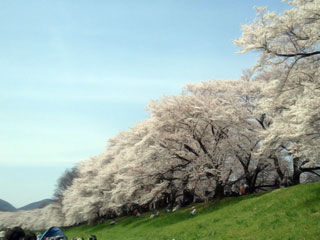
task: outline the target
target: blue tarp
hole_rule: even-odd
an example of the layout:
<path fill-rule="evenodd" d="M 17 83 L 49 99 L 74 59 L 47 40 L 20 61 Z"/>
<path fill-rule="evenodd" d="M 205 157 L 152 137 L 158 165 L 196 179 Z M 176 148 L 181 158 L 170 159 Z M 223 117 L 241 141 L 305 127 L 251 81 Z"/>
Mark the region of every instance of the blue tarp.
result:
<path fill-rule="evenodd" d="M 41 236 L 40 240 L 44 240 L 47 237 L 54 237 L 58 236 L 62 237 L 66 240 L 68 240 L 64 233 L 57 227 L 51 227 Z"/>

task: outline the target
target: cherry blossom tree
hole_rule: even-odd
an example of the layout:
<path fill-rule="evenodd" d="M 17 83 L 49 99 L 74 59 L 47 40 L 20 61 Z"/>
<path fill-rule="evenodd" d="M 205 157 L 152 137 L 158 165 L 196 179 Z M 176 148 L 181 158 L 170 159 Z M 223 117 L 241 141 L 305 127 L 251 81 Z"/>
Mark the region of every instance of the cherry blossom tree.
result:
<path fill-rule="evenodd" d="M 319 176 L 320 162 L 320 40 L 320 0 L 292 0 L 286 2 L 292 7 L 280 14 L 268 12 L 266 8 L 257 8 L 257 17 L 252 23 L 244 26 L 242 36 L 234 43 L 241 47 L 240 53 L 258 51 L 260 58 L 256 65 L 250 70 L 245 70 L 241 80 L 213 81 L 186 84 L 181 95 L 164 97 L 159 100 L 150 102 L 148 108 L 151 114 L 149 118 L 120 133 L 109 141 L 105 152 L 80 163 L 72 169 L 65 172 L 58 181 L 55 196 L 59 200 L 41 209 L 11 213 L 0 213 L 0 224 L 4 226 L 18 225 L 30 229 L 43 229 L 53 225 L 68 226 L 84 223 L 95 224 L 101 220 L 123 214 L 129 214 L 135 207 L 144 210 L 150 207 L 161 207 L 179 202 L 203 201 L 224 196 L 226 189 L 241 183 L 247 183 L 250 192 L 287 185 L 300 183 L 301 176 L 307 172 Z"/>
<path fill-rule="evenodd" d="M 263 115 L 256 115 L 255 107 L 260 98 L 261 92 L 265 85 L 263 81 L 250 82 L 250 71 L 245 71 L 241 81 L 210 81 L 197 84 L 188 85 L 189 91 L 195 94 L 205 95 L 208 97 L 217 97 L 219 100 L 224 99 L 222 110 L 219 114 L 222 119 L 224 118 L 223 122 L 228 128 L 228 135 L 225 142 L 224 150 L 227 154 L 226 162 L 230 162 L 232 173 L 231 178 L 234 180 L 226 182 L 230 185 L 240 181 L 247 183 L 249 192 L 254 192 L 259 189 L 267 187 L 275 187 L 275 183 L 273 178 L 269 177 L 269 179 L 261 176 L 267 173 L 271 176 L 275 170 L 273 163 L 270 158 L 256 154 L 261 146 L 262 140 L 260 132 L 265 130 L 268 124 L 269 124 Z M 230 113 L 232 117 L 227 116 L 224 111 Z"/>
<path fill-rule="evenodd" d="M 46 229 L 51 226 L 64 226 L 64 216 L 61 211 L 61 206 L 58 202 L 53 202 L 45 207 L 38 209 L 25 211 L 9 212 L 0 212 L 0 222 L 1 226 L 6 227 L 10 227 L 12 228 L 16 226 L 20 226 L 25 229 L 40 230 Z"/>
<path fill-rule="evenodd" d="M 271 155 L 276 152 L 286 151 L 291 158 L 293 167 L 292 180 L 293 185 L 299 183 L 300 175 L 304 172 L 310 172 L 318 174 L 314 171 L 320 169 L 319 161 L 320 153 L 318 146 L 320 142 L 320 82 L 319 78 L 320 60 L 319 44 L 320 40 L 318 30 L 320 26 L 320 0 L 293 0 L 288 2 L 292 7 L 280 14 L 269 12 L 264 8 L 257 8 L 257 17 L 253 23 L 243 26 L 243 34 L 235 43 L 242 48 L 239 52 L 258 51 L 261 56 L 255 68 L 255 79 L 263 79 L 269 83 L 262 94 L 264 100 L 259 103 L 261 113 L 266 114 L 272 120 L 272 124 L 264 133 L 264 139 L 263 150 Z"/>
<path fill-rule="evenodd" d="M 62 201 L 63 193 L 68 187 L 72 185 L 73 181 L 74 178 L 78 177 L 77 167 L 76 166 L 70 169 L 66 169 L 62 176 L 57 180 L 57 183 L 56 188 L 54 193 L 54 197 L 57 201 L 61 202 Z"/>
<path fill-rule="evenodd" d="M 233 184 L 238 181 L 243 180 L 248 184 L 251 192 L 265 185 L 263 181 L 259 182 L 259 175 L 269 167 L 269 171 L 273 171 L 269 163 L 254 157 L 254 153 L 259 147 L 260 140 L 258 133 L 261 128 L 255 119 L 253 111 L 255 106 L 256 97 L 263 87 L 263 83 L 240 81 L 208 81 L 198 84 L 187 84 L 181 96 L 166 97 L 159 101 L 152 102 L 149 107 L 153 116 L 158 122 L 158 133 L 156 137 L 161 147 L 171 158 L 171 168 L 167 169 L 165 179 L 172 182 L 170 186 L 176 185 L 174 189 L 186 190 L 191 191 L 199 200 L 204 200 L 208 194 L 212 197 L 224 196 L 224 186 Z M 234 161 L 241 163 L 238 169 L 233 168 Z M 230 176 L 237 179 L 231 181 Z"/>

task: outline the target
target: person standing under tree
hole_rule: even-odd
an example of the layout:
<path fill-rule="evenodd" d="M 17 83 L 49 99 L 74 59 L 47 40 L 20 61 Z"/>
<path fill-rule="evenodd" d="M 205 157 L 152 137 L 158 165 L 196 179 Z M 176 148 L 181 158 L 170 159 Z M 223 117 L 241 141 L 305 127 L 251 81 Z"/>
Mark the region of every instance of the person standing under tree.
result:
<path fill-rule="evenodd" d="M 245 189 L 244 184 L 241 184 L 240 187 L 240 195 L 245 195 Z"/>

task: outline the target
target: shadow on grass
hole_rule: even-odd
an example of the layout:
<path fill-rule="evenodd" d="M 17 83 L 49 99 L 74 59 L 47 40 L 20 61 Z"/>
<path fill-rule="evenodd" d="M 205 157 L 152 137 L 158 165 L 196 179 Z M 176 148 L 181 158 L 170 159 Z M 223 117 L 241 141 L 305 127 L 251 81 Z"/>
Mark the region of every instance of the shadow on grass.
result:
<path fill-rule="evenodd" d="M 162 227 L 178 223 L 179 222 L 190 219 L 187 217 L 189 217 L 187 213 L 180 211 L 182 212 L 168 213 L 162 213 L 165 215 L 160 215 L 159 217 L 153 218 L 151 219 L 147 216 L 139 218 L 133 218 L 122 223 L 121 225 L 127 227 L 135 228 L 143 225 L 147 227 Z"/>
<path fill-rule="evenodd" d="M 258 198 L 266 194 L 267 192 L 263 193 L 260 193 L 247 195 L 239 197 L 231 197 L 220 200 L 216 200 L 208 203 L 203 203 L 190 205 L 187 207 L 181 209 L 174 213 L 162 213 L 165 215 L 160 215 L 160 217 L 155 218 L 151 219 L 146 216 L 139 219 L 135 218 L 129 219 L 122 223 L 122 226 L 129 226 L 133 228 L 139 227 L 143 225 L 146 227 L 150 227 L 159 228 L 168 226 L 183 222 L 183 221 L 187 221 L 202 215 L 203 216 L 222 209 L 226 207 L 230 207 L 235 205 L 245 200 L 251 199 Z M 189 215 L 192 206 L 195 206 L 197 208 L 198 212 L 197 216 L 193 217 Z"/>
<path fill-rule="evenodd" d="M 311 213 L 314 213 L 320 211 L 320 203 L 319 199 L 320 193 L 320 186 L 319 184 L 315 184 L 309 183 L 308 189 L 308 192 L 306 188 L 306 187 L 302 189 L 306 190 L 309 194 L 306 196 L 306 200 L 302 202 L 299 204 L 299 208 L 304 208 L 309 209 Z"/>
<path fill-rule="evenodd" d="M 227 207 L 231 207 L 236 205 L 243 201 L 246 201 L 252 199 L 257 199 L 265 195 L 270 192 L 262 192 L 264 193 L 260 193 L 248 194 L 243 196 L 233 197 L 228 197 L 220 200 L 216 200 L 208 203 L 211 204 L 203 208 L 204 212 L 200 212 L 199 214 L 204 215 L 209 214 L 215 211 L 221 210 Z"/>
<path fill-rule="evenodd" d="M 95 225 L 90 228 L 89 229 L 91 230 L 86 232 L 91 232 L 89 233 L 100 231 L 109 227 L 111 227 L 106 223 L 102 223 L 104 224 Z"/>

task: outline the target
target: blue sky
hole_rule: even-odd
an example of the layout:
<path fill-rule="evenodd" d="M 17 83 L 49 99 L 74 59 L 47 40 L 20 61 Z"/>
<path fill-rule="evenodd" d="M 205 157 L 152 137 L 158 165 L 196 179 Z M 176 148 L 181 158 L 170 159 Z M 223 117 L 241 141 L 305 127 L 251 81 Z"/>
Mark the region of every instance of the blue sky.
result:
<path fill-rule="evenodd" d="M 0 199 L 8 201 L 16 207 L 20 207 L 31 202 L 51 197 L 57 180 L 64 170 L 105 150 L 107 139 L 115 136 L 119 131 L 127 129 L 148 117 L 145 108 L 150 100 L 160 98 L 164 95 L 179 94 L 183 85 L 187 82 L 198 82 L 211 79 L 234 79 L 240 77 L 242 70 L 253 65 L 256 59 L 254 54 L 240 55 L 236 54 L 237 49 L 232 42 L 241 35 L 240 25 L 250 22 L 255 16 L 254 5 L 267 6 L 272 10 L 281 11 L 288 7 L 279 0 L 202 0 L 196 1 L 192 0 L 95 0 L 91 1 L 77 0 L 27 0 L 1 0 L 0 5 L 0 139 Z"/>

